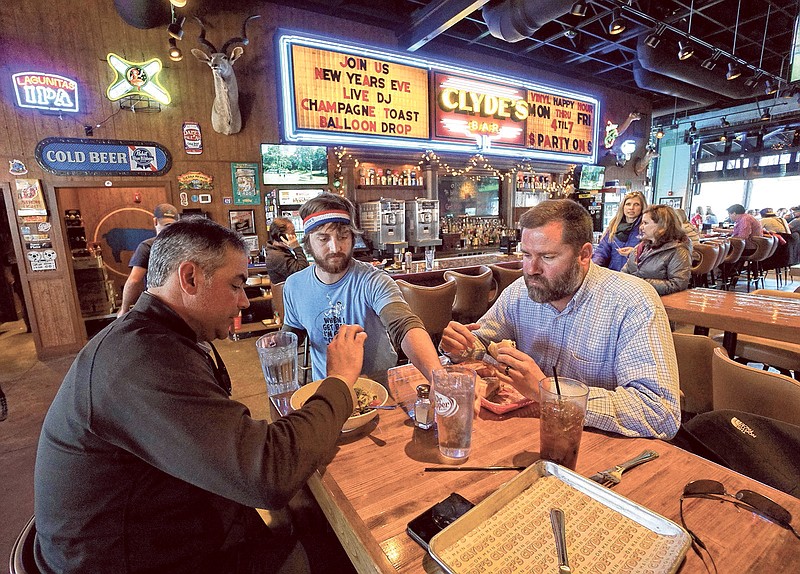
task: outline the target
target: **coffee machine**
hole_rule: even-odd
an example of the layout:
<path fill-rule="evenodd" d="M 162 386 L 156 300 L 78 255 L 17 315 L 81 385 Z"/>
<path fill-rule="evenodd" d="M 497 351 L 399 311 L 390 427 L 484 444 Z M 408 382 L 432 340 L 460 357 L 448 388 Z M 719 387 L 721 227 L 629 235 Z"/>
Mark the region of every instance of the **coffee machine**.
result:
<path fill-rule="evenodd" d="M 360 203 L 360 220 L 362 229 L 374 248 L 394 258 L 398 266 L 404 249 L 408 247 L 405 232 L 405 210 L 404 201 L 400 200 L 382 198 L 375 201 Z"/>

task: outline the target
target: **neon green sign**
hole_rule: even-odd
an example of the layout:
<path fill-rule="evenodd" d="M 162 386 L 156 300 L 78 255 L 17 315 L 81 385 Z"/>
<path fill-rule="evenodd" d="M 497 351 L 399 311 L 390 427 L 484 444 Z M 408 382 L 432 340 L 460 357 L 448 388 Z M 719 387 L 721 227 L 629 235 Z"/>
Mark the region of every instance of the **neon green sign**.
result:
<path fill-rule="evenodd" d="M 128 61 L 113 53 L 109 53 L 107 57 L 108 63 L 115 73 L 115 79 L 107 89 L 106 95 L 112 102 L 131 95 L 138 95 L 148 97 L 167 106 L 171 101 L 171 95 L 159 84 L 158 75 L 162 70 L 163 66 L 160 59 L 154 58 L 145 62 L 134 62 Z"/>

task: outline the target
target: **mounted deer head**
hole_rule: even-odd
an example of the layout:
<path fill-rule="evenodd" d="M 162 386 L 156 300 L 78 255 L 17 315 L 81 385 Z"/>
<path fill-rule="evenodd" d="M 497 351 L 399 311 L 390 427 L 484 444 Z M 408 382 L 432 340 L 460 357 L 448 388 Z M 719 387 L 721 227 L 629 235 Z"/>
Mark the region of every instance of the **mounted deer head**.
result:
<path fill-rule="evenodd" d="M 199 60 L 208 64 L 212 71 L 214 78 L 215 99 L 213 104 L 211 117 L 213 129 L 217 132 L 226 135 L 238 133 L 241 129 L 241 117 L 238 100 L 238 86 L 232 64 L 244 53 L 243 47 L 249 44 L 246 34 L 247 23 L 251 20 L 260 18 L 260 15 L 251 15 L 245 19 L 242 25 L 241 37 L 235 37 L 227 40 L 220 51 L 204 37 L 206 32 L 203 22 L 199 18 L 195 17 L 201 29 L 198 39 L 206 51 L 194 48 L 190 51 Z"/>

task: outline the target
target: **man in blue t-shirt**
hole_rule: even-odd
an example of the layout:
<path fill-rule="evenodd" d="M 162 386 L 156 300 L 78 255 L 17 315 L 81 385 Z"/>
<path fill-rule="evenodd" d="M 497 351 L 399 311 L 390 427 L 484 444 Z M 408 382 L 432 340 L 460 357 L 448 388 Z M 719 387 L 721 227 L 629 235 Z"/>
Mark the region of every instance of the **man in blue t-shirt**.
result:
<path fill-rule="evenodd" d="M 157 235 L 141 242 L 128 263 L 131 270 L 123 288 L 122 302 L 117 316 L 125 314 L 135 303 L 146 287 L 146 277 L 150 252 L 151 248 L 156 236 L 169 225 L 175 222 L 178 217 L 178 211 L 176 207 L 170 204 L 164 203 L 156 206 L 154 210 L 153 224 Z"/>
<path fill-rule="evenodd" d="M 366 263 L 354 260 L 352 256 L 355 235 L 361 232 L 354 226 L 355 208 L 347 198 L 325 192 L 307 202 L 299 209 L 304 225 L 303 246 L 312 256 L 316 264 L 287 277 L 284 291 L 285 320 L 284 329 L 308 335 L 311 346 L 312 370 L 314 379 L 325 378 L 326 347 L 343 324 L 358 324 L 366 331 L 363 373 L 380 382 L 386 382 L 386 370 L 397 363 L 397 348 L 401 348 L 415 366 L 431 381 L 431 370 L 441 367 L 438 355 L 422 322 L 410 309 L 394 281 L 385 273 Z"/>

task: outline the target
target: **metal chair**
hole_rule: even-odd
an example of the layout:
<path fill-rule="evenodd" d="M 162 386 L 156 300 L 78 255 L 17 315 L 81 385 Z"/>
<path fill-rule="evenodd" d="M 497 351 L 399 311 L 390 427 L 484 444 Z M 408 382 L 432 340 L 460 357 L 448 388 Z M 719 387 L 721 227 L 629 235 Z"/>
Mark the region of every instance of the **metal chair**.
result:
<path fill-rule="evenodd" d="M 517 279 L 522 276 L 522 263 L 518 262 L 516 267 L 509 267 L 492 264 L 487 265 L 492 271 L 494 286 L 494 290 L 490 298 L 489 304 L 492 305 L 497 299 L 504 289 Z"/>
<path fill-rule="evenodd" d="M 452 311 L 457 289 L 455 280 L 451 279 L 440 285 L 430 287 L 413 284 L 399 278 L 396 282 L 404 298 L 412 310 L 422 321 L 434 344 L 438 345 L 443 330 L 452 319 Z"/>
<path fill-rule="evenodd" d="M 690 413 L 697 414 L 713 410 L 712 365 L 712 359 L 714 350 L 722 345 L 705 336 L 672 332 L 678 364 L 680 387 L 682 398 L 681 410 Z"/>
<path fill-rule="evenodd" d="M 708 286 L 708 275 L 715 267 L 718 257 L 720 249 L 719 245 L 701 243 L 693 246 L 693 258 L 697 261 L 694 261 L 691 270 L 692 278 L 691 283 L 691 287 Z"/>
<path fill-rule="evenodd" d="M 271 285 L 272 303 L 273 309 L 278 318 L 278 323 L 282 325 L 284 320 L 285 314 L 283 292 L 285 283 L 285 282 L 274 283 Z M 308 376 L 312 368 L 310 362 L 310 347 L 307 336 L 303 341 L 303 359 L 302 363 L 299 367 L 300 371 L 298 378 L 301 385 L 305 385 L 308 380 Z"/>
<path fill-rule="evenodd" d="M 800 382 L 783 375 L 753 368 L 730 359 L 723 348 L 714 349 L 712 361 L 713 410 L 721 410 L 725 409 L 743 411 L 778 420 L 800 426 Z"/>
<path fill-rule="evenodd" d="M 39 574 L 40 572 L 35 562 L 34 553 L 33 549 L 36 532 L 34 517 L 31 517 L 17 538 L 13 545 L 9 559 L 9 570 L 10 574 Z"/>
<path fill-rule="evenodd" d="M 492 284 L 492 270 L 486 266 L 480 265 L 477 276 L 449 270 L 444 271 L 445 280 L 454 279 L 457 287 L 456 295 L 453 307 L 453 316 L 454 320 L 467 324 L 475 322 L 488 310 L 489 302 L 489 294 Z"/>

